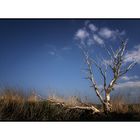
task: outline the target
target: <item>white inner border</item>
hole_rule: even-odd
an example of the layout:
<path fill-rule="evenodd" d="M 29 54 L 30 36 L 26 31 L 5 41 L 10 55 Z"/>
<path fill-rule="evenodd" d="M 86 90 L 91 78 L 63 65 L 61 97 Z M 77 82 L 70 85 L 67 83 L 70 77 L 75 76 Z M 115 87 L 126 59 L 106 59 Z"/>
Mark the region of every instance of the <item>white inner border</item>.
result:
<path fill-rule="evenodd" d="M 115 0 L 117 1 L 111 0 L 5 0 L 1 0 L 0 3 L 0 17 L 3 18 L 133 18 L 131 17 L 136 18 L 140 16 L 139 7 L 139 1 L 137 0 L 128 0 L 130 1 L 122 0 Z"/>

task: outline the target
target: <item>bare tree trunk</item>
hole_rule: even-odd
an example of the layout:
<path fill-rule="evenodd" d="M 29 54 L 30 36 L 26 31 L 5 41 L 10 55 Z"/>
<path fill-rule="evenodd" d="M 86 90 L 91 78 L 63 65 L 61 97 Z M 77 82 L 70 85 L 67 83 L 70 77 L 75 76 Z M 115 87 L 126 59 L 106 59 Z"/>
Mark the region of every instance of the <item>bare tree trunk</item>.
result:
<path fill-rule="evenodd" d="M 104 109 L 104 112 L 107 114 L 112 111 L 112 105 L 110 99 L 110 93 L 105 93 L 106 95 L 105 96 L 105 100 L 103 105 Z"/>

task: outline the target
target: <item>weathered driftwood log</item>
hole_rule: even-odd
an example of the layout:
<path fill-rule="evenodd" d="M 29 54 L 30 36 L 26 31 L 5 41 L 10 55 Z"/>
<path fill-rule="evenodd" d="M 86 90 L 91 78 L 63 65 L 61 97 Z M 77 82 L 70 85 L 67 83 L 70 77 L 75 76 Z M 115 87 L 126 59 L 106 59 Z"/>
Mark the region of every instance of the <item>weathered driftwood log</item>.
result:
<path fill-rule="evenodd" d="M 99 112 L 100 112 L 98 109 L 93 106 L 89 107 L 90 106 L 76 106 L 72 107 L 67 107 L 71 109 L 75 109 L 88 110 L 92 110 L 94 113 Z"/>
<path fill-rule="evenodd" d="M 100 112 L 96 107 L 92 106 L 68 106 L 66 103 L 62 102 L 57 102 L 54 100 L 49 99 L 46 101 L 48 101 L 55 105 L 59 105 L 63 107 L 65 107 L 69 109 L 75 109 L 86 110 L 90 110 L 94 113 L 96 113 Z"/>

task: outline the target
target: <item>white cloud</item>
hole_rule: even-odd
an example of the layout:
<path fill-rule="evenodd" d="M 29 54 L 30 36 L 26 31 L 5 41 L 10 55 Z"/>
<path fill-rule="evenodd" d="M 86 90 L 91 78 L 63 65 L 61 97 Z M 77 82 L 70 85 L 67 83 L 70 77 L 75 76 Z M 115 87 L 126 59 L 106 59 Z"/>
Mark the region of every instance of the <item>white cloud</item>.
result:
<path fill-rule="evenodd" d="M 140 81 L 127 81 L 123 83 L 119 83 L 119 84 L 115 86 L 115 90 L 112 92 L 115 92 L 111 95 L 117 94 L 115 95 L 119 94 L 123 95 L 124 97 L 128 97 L 124 99 L 127 99 L 128 102 L 133 103 L 139 103 L 140 95 L 140 91 L 139 93 L 140 89 Z"/>
<path fill-rule="evenodd" d="M 86 43 L 84 44 L 92 45 L 96 43 L 100 45 L 105 44 L 106 39 L 115 40 L 117 37 L 117 35 L 121 35 L 119 36 L 125 35 L 125 31 L 121 31 L 121 33 L 118 29 L 114 30 L 113 30 L 107 27 L 103 27 L 99 28 L 92 23 L 88 20 L 86 20 L 83 28 L 81 28 L 77 31 L 75 35 L 75 39 L 77 39 L 81 41 L 81 43 Z"/>
<path fill-rule="evenodd" d="M 99 35 L 104 38 L 107 39 L 111 39 L 109 38 L 115 39 L 117 36 L 118 35 L 122 36 L 125 35 L 125 31 L 120 32 L 117 28 L 117 30 L 112 30 L 107 27 L 103 27 L 105 28 L 101 28 L 99 32 Z"/>
<path fill-rule="evenodd" d="M 98 28 L 93 24 L 89 24 L 89 29 L 94 32 L 98 30 Z"/>
<path fill-rule="evenodd" d="M 83 40 L 89 36 L 89 33 L 84 29 L 79 29 L 76 33 L 75 38 L 78 39 Z"/>
<path fill-rule="evenodd" d="M 120 83 L 118 85 L 117 84 L 115 88 L 140 88 L 140 81 L 126 81 L 128 82 Z"/>
<path fill-rule="evenodd" d="M 101 28 L 99 32 L 99 35 L 104 38 L 108 39 L 112 37 L 113 37 L 115 32 L 114 31 L 109 29 L 110 28 L 104 27 L 106 28 Z"/>
<path fill-rule="evenodd" d="M 94 34 L 93 37 L 94 41 L 100 45 L 104 44 L 104 42 L 98 35 Z"/>
<path fill-rule="evenodd" d="M 140 78 L 136 75 L 132 76 L 125 76 L 121 77 L 122 80 L 127 81 L 134 80 Z"/>
<path fill-rule="evenodd" d="M 140 64 L 140 45 L 138 45 L 134 47 L 136 49 L 131 51 L 130 50 L 127 54 L 126 52 L 125 58 L 125 62 L 133 62 L 134 60 L 138 63 Z"/>

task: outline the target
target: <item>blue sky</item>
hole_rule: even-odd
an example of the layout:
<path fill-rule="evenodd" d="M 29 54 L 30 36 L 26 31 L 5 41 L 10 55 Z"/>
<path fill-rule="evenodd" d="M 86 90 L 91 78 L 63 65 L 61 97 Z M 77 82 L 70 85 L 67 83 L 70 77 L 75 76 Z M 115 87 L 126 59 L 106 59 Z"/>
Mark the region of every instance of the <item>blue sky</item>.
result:
<path fill-rule="evenodd" d="M 1 18 L 0 23 L 0 86 L 2 87 L 6 86 L 23 88 L 24 89 L 32 89 L 34 88 L 38 91 L 43 95 L 47 94 L 47 89 L 53 89 L 57 91 L 63 95 L 69 95 L 80 94 L 83 96 L 94 96 L 89 86 L 89 82 L 84 79 L 85 75 L 81 70 L 86 67 L 84 64 L 82 55 L 80 50 L 77 45 L 76 37 L 85 37 L 84 34 L 79 32 L 83 30 L 87 32 L 90 29 L 95 31 L 93 39 L 94 43 L 90 45 L 93 46 L 93 55 L 96 54 L 102 55 L 106 58 L 106 55 L 102 49 L 99 46 L 103 44 L 108 45 L 112 45 L 116 49 L 120 43 L 116 40 L 115 33 L 117 32 L 122 35 L 122 37 L 128 39 L 127 58 L 127 62 L 131 61 L 131 56 L 134 56 L 138 63 L 136 67 L 132 70 L 124 77 L 123 76 L 118 85 L 116 90 L 119 90 L 119 92 L 128 92 L 128 87 L 130 88 L 132 93 L 135 92 L 137 95 L 140 88 L 139 73 L 140 65 L 140 58 L 139 54 L 140 50 L 140 20 L 101 20 L 97 19 L 89 20 L 78 20 L 74 19 L 62 20 L 48 20 L 50 19 L 42 20 L 2 20 Z M 95 68 L 95 77 L 99 85 L 103 84 L 102 83 L 98 72 Z"/>

